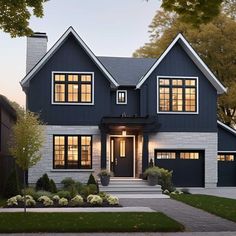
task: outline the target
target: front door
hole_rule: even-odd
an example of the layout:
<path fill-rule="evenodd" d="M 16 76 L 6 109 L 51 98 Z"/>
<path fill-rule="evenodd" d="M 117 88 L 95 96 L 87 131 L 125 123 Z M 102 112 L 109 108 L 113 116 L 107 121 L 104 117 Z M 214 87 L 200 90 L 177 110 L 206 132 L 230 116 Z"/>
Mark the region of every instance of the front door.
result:
<path fill-rule="evenodd" d="M 133 137 L 112 137 L 111 140 L 111 168 L 114 173 L 115 178 L 116 177 L 133 177 L 133 158 L 134 154 L 133 145 Z"/>

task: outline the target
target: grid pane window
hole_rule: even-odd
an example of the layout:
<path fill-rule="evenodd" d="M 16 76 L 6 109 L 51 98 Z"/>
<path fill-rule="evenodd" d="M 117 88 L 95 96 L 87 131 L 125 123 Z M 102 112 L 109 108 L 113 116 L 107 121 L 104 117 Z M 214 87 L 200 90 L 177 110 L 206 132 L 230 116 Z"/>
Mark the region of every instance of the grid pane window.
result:
<path fill-rule="evenodd" d="M 54 140 L 54 167 L 57 168 L 63 168 L 65 164 L 65 137 L 63 136 L 56 136 Z"/>
<path fill-rule="evenodd" d="M 127 102 L 127 91 L 117 91 L 117 104 L 126 104 Z"/>
<path fill-rule="evenodd" d="M 230 154 L 219 154 L 217 158 L 219 162 L 220 161 L 234 161 L 234 155 Z"/>
<path fill-rule="evenodd" d="M 90 136 L 77 136 L 73 135 L 69 136 L 65 135 L 61 135 L 59 136 L 54 136 L 54 168 L 57 169 L 88 169 L 92 168 L 92 151 L 91 147 L 92 143 L 92 137 Z"/>
<path fill-rule="evenodd" d="M 199 152 L 181 152 L 180 155 L 180 159 L 195 159 L 195 160 L 199 159 Z"/>
<path fill-rule="evenodd" d="M 90 74 L 71 74 L 65 73 L 67 74 L 54 74 L 54 102 L 61 103 L 91 103 L 92 101 L 92 94 L 93 90 L 92 85 L 92 75 Z"/>
<path fill-rule="evenodd" d="M 84 168 L 90 168 L 91 166 L 91 137 L 87 136 L 82 136 L 81 139 L 81 167 Z"/>
<path fill-rule="evenodd" d="M 176 153 L 174 152 L 157 152 L 156 154 L 156 158 L 159 159 L 176 159 Z"/>
<path fill-rule="evenodd" d="M 161 78 L 160 80 L 159 78 L 159 96 L 158 94 L 159 100 L 159 111 L 170 112 L 196 112 L 197 102 L 197 94 L 196 79 L 176 79 L 172 78 L 166 79 Z"/>

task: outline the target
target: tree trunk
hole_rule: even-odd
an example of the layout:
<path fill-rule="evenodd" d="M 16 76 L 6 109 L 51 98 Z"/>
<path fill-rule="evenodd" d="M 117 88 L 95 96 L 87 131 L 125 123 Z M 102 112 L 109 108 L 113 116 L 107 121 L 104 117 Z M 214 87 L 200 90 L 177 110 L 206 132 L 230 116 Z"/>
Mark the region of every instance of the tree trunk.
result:
<path fill-rule="evenodd" d="M 23 189 L 24 187 L 24 213 L 26 213 L 26 191 L 25 193 L 26 189 L 26 171 L 23 172 L 24 178 L 24 182 L 23 185 L 24 183 Z"/>

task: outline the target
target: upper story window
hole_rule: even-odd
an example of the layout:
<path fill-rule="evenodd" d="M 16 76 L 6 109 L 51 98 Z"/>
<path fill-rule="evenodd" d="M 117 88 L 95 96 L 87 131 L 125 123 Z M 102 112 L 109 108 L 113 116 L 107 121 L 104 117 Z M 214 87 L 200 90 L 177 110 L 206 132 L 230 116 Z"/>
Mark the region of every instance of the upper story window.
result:
<path fill-rule="evenodd" d="M 127 90 L 117 90 L 116 97 L 116 103 L 119 104 L 127 104 Z"/>
<path fill-rule="evenodd" d="M 53 103 L 59 104 L 63 103 L 72 104 L 92 104 L 93 102 L 93 74 L 91 73 L 60 73 L 54 72 L 53 75 Z"/>
<path fill-rule="evenodd" d="M 197 103 L 197 78 L 168 78 L 164 78 L 160 77 L 157 81 L 158 85 L 158 112 L 168 112 L 179 113 L 183 112 L 190 113 L 196 113 L 198 109 L 197 108 L 198 104 Z"/>

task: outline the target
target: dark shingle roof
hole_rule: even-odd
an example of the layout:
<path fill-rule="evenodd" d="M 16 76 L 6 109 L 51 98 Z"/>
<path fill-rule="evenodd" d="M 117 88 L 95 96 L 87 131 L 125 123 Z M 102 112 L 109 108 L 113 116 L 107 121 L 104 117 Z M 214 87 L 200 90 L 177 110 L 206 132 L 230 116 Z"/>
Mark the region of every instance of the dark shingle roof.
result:
<path fill-rule="evenodd" d="M 143 75 L 145 75 L 147 72 L 155 62 L 158 59 L 150 58 L 138 58 L 116 57 L 97 57 L 100 61 L 106 68 L 118 83 L 121 86 L 136 86 Z"/>

